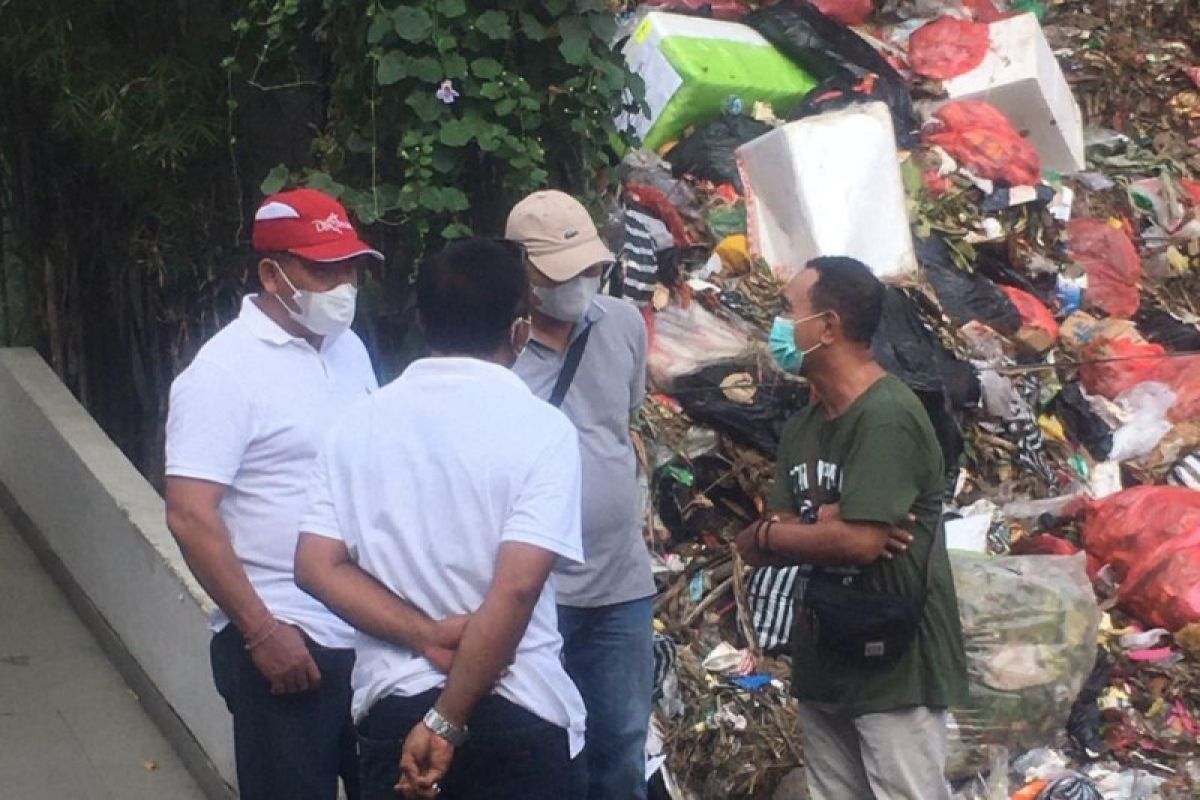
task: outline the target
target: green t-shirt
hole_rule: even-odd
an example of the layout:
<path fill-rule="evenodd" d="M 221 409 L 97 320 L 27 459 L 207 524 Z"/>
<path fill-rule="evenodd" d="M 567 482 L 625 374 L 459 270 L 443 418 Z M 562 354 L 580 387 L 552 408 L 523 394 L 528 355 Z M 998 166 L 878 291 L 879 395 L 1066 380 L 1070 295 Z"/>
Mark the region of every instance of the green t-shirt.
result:
<path fill-rule="evenodd" d="M 888 374 L 868 389 L 839 418 L 827 419 L 819 405 L 813 404 L 790 419 L 784 429 L 778 455 L 775 485 L 768 499 L 772 510 L 799 514 L 804 521 L 813 522 L 821 504 L 841 502 L 841 516 L 845 521 L 901 524 L 910 510 L 918 517 L 910 550 L 892 560 L 882 559 L 866 567 L 822 568 L 804 566 L 806 575 L 817 569 L 838 574 L 857 574 L 856 583 L 867 590 L 919 597 L 925 586 L 927 557 L 935 558 L 924 616 L 915 640 L 899 661 L 887 666 L 865 665 L 819 646 L 809 632 L 801 608 L 796 615 L 792 691 L 798 699 L 853 716 L 916 706 L 943 708 L 966 702 L 966 659 L 950 564 L 944 541 L 934 552 L 935 534 L 941 522 L 941 500 L 945 479 L 943 458 L 928 416 L 916 396 L 897 378 Z M 797 599 L 801 605 L 805 579 L 798 580 Z"/>

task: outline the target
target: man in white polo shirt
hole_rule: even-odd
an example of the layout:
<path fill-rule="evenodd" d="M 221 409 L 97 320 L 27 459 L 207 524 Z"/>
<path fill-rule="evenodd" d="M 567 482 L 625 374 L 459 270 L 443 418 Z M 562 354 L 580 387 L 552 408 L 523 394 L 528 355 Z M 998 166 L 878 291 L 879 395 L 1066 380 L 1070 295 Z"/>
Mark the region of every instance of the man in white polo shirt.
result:
<path fill-rule="evenodd" d="M 440 797 L 450 800 L 583 800 L 582 776 L 570 764 L 583 747 L 584 706 L 563 665 L 550 572 L 559 559 L 581 562 L 579 449 L 575 429 L 563 414 L 535 396 L 509 368 L 529 338 L 529 293 L 521 248 L 510 242 L 472 239 L 452 243 L 420 268 L 417 286 L 418 309 L 432 356 L 415 362 L 401 377 L 352 408 L 332 429 L 316 462 L 296 558 L 296 580 L 357 629 L 353 711 L 359 730 L 364 800 L 395 799 L 397 787 L 409 797 Z M 395 644 L 407 635 L 395 621 L 408 603 L 435 619 L 471 614 L 448 676 L 414 649 Z"/>
<path fill-rule="evenodd" d="M 360 258 L 383 256 L 360 241 L 343 208 L 324 193 L 301 189 L 268 197 L 255 214 L 253 240 L 263 292 L 244 298 L 239 316 L 207 342 L 172 386 L 166 436 L 167 521 L 193 573 L 218 605 L 211 622 L 213 679 L 233 716 L 239 790 L 242 800 L 335 800 L 339 773 L 352 800 L 358 796 L 355 742 L 349 714 L 353 632 L 344 622 L 294 585 L 294 553 L 311 465 L 325 431 L 342 410 L 378 387 L 368 354 L 349 326 L 354 316 Z"/>

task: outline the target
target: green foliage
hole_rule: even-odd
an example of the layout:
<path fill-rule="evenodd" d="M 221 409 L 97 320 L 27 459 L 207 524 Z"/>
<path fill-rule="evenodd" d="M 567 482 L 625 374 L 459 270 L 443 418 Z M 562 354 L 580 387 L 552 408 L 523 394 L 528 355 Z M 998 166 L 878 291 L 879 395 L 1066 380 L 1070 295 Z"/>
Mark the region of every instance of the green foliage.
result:
<path fill-rule="evenodd" d="M 325 128 L 318 139 L 312 168 L 294 164 L 275 167 L 261 184 L 264 191 L 299 183 L 333 190 L 363 223 L 384 223 L 398 237 L 401 250 L 413 257 L 442 239 L 476 232 L 496 234 L 508 207 L 524 194 L 550 184 L 589 195 L 602 190 L 618 151 L 629 145 L 632 133 L 615 128 L 614 112 L 639 101 L 641 88 L 608 45 L 616 23 L 602 2 L 562 0 L 482 2 L 475 0 L 376 0 L 368 5 L 315 0 L 251 0 L 246 18 L 233 26 L 248 39 L 240 51 L 255 53 L 254 77 L 270 70 L 284 78 L 299 71 L 288 62 L 313 34 L 327 44 L 331 74 L 322 77 L 331 88 Z M 235 60 L 230 70 L 244 67 Z"/>

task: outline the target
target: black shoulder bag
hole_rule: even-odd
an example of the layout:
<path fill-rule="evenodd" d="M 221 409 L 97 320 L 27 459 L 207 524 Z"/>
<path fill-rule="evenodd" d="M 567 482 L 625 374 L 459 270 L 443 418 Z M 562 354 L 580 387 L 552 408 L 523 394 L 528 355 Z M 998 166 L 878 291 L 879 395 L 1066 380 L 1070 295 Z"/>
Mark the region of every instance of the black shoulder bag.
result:
<path fill-rule="evenodd" d="M 914 640 L 922 621 L 932 577 L 933 563 L 942 539 L 942 524 L 939 520 L 926 565 L 924 589 L 918 598 L 888 593 L 871 592 L 856 585 L 853 578 L 839 579 L 835 576 L 814 575 L 808 581 L 799 603 L 801 612 L 813 639 L 820 646 L 863 664 L 887 665 L 901 658 Z"/>
<path fill-rule="evenodd" d="M 557 408 L 561 406 L 573 381 L 584 352 L 592 327 L 590 323 L 571 344 L 568 349 L 564 358 L 564 362 L 551 393 L 548 402 Z"/>

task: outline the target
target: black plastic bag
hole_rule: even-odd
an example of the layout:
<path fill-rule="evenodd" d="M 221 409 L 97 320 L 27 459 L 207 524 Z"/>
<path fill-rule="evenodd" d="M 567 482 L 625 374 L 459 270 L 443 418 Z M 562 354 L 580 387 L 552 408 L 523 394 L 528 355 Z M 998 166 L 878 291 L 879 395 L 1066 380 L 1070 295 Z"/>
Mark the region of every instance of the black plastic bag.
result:
<path fill-rule="evenodd" d="M 885 102 L 891 110 L 898 145 L 905 148 L 915 142 L 919 125 L 905 81 L 886 60 L 850 28 L 824 15 L 810 3 L 801 1 L 765 7 L 752 13 L 744 20 L 779 50 L 822 82 L 791 116 L 796 119 L 839 108 L 854 102 L 877 100 Z"/>
<path fill-rule="evenodd" d="M 735 150 L 740 146 L 772 130 L 771 126 L 750 117 L 738 115 L 722 115 L 684 138 L 668 154 L 674 176 L 679 177 L 686 174 L 718 184 L 731 184 L 742 194 L 743 188 L 735 157 Z"/>
<path fill-rule="evenodd" d="M 764 375 L 754 390 L 752 402 L 747 404 L 729 400 L 720 384 L 730 375 L 740 373 L 758 374 L 756 368 L 734 362 L 713 365 L 676 379 L 672 394 L 692 419 L 725 433 L 745 445 L 753 447 L 773 457 L 777 450 L 784 423 L 808 402 L 808 388 L 773 374 Z"/>
<path fill-rule="evenodd" d="M 905 382 L 921 401 L 928 414 L 942 450 L 948 473 L 955 472 L 964 447 L 957 412 L 979 402 L 978 379 L 971 365 L 958 360 L 942 346 L 932 331 L 926 327 L 912 299 L 898 288 L 887 287 L 880 322 L 872 343 L 872 352 L 882 367 Z"/>
<path fill-rule="evenodd" d="M 1090 762 L 1099 759 L 1108 749 L 1101 734 L 1101 717 L 1098 700 L 1109 684 L 1112 676 L 1113 665 L 1104 647 L 1098 647 L 1096 661 L 1093 669 L 1071 709 L 1066 726 L 1069 737 L 1086 761 Z"/>
<path fill-rule="evenodd" d="M 1067 383 L 1054 400 L 1054 412 L 1063 424 L 1065 432 L 1070 440 L 1084 445 L 1092 456 L 1099 461 L 1107 460 L 1113 444 L 1113 433 L 1107 423 L 1094 412 L 1077 383 Z"/>
<path fill-rule="evenodd" d="M 720 532 L 729 515 L 729 508 L 740 509 L 747 522 L 757 517 L 758 513 L 752 498 L 746 495 L 731 472 L 728 461 L 716 455 L 704 455 L 688 461 L 678 458 L 656 472 L 653 496 L 657 498 L 656 510 L 662 523 L 670 533 L 674 544 L 694 541 L 705 533 Z M 693 502 L 702 492 L 708 502 Z"/>
<path fill-rule="evenodd" d="M 944 311 L 955 324 L 960 326 L 972 321 L 984 323 L 1005 336 L 1015 334 L 1021 327 L 1022 321 L 1018 310 L 1008 297 L 989 279 L 978 273 L 967 274 L 954 265 L 948 246 L 938 237 L 915 240 L 917 257 Z"/>
<path fill-rule="evenodd" d="M 1161 345 L 1169 351 L 1200 351 L 1200 331 L 1196 326 L 1185 323 L 1177 319 L 1165 310 L 1144 300 L 1133 319 L 1139 331 L 1147 340 Z"/>

